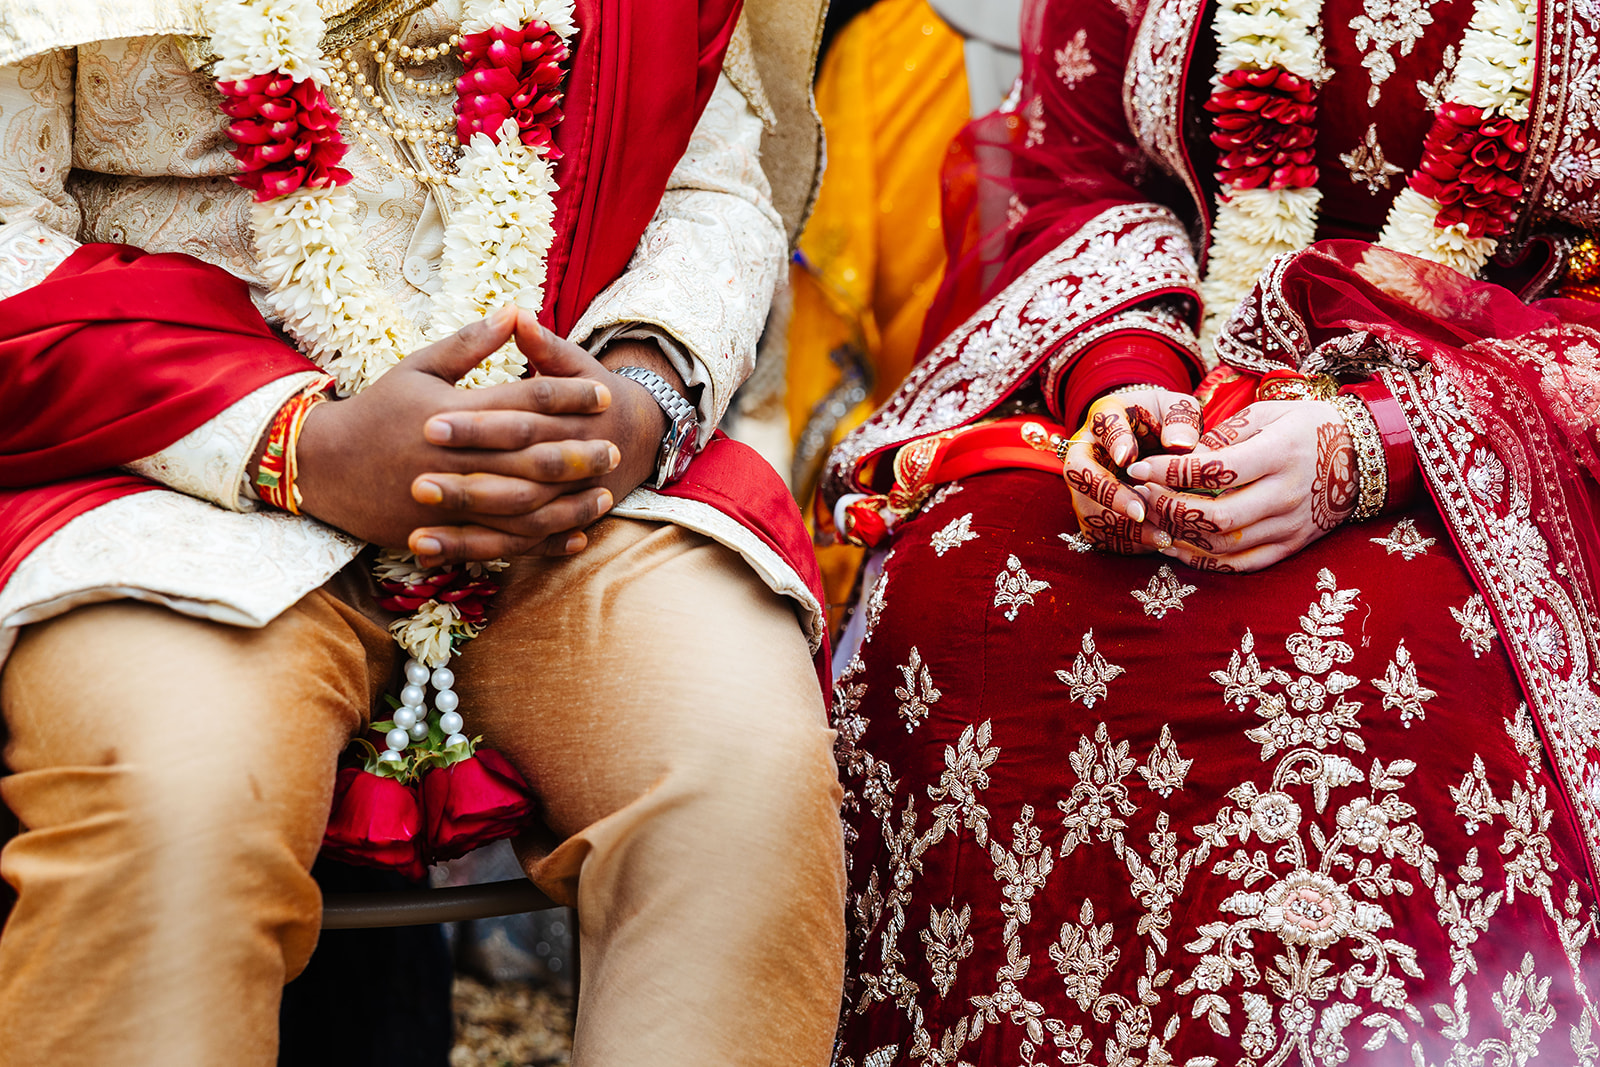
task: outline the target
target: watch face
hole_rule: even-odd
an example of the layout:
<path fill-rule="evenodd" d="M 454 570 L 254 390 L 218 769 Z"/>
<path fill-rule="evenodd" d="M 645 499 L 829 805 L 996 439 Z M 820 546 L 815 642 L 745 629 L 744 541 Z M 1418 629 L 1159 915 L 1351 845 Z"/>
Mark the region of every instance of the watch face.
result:
<path fill-rule="evenodd" d="M 696 455 L 695 447 L 698 436 L 698 424 L 689 426 L 680 439 L 671 458 L 671 470 L 667 472 L 667 481 L 675 481 L 684 474 Z"/>

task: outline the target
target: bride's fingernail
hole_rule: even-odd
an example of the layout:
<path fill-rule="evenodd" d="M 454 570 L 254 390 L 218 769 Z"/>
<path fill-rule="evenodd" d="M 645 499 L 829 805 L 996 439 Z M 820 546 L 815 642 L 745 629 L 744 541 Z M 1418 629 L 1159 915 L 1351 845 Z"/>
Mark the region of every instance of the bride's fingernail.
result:
<path fill-rule="evenodd" d="M 1142 523 L 1146 515 L 1145 509 L 1142 502 L 1136 500 L 1129 503 L 1128 508 L 1128 515 L 1133 521 Z"/>
<path fill-rule="evenodd" d="M 423 480 L 415 483 L 412 494 L 415 502 L 427 505 L 435 505 L 441 503 L 443 498 L 442 487 L 430 481 Z"/>
<path fill-rule="evenodd" d="M 412 546 L 415 553 L 420 556 L 438 555 L 442 550 L 442 545 L 438 540 L 432 537 L 425 536 L 416 539 Z"/>
<path fill-rule="evenodd" d="M 447 420 L 441 419 L 430 419 L 425 425 L 425 437 L 430 443 L 439 444 L 447 444 L 451 439 L 453 432 L 453 428 Z"/>
<path fill-rule="evenodd" d="M 1153 540 L 1157 548 L 1164 550 L 1172 547 L 1172 539 L 1170 535 L 1164 531 L 1158 531 L 1154 536 Z"/>
<path fill-rule="evenodd" d="M 1140 460 L 1130 465 L 1126 468 L 1126 472 L 1129 477 L 1140 480 L 1147 480 L 1152 476 L 1153 472 L 1150 462 Z"/>

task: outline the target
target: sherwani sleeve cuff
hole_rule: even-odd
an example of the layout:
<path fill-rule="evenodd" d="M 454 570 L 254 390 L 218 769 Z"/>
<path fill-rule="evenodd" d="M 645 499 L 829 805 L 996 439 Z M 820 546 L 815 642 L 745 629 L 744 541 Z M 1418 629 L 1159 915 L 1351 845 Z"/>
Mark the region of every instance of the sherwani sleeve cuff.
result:
<path fill-rule="evenodd" d="M 79 243 L 37 220 L 25 218 L 9 223 L 0 224 L 0 300 L 13 296 L 41 282 L 79 247 Z"/>
<path fill-rule="evenodd" d="M 255 494 L 248 485 L 248 471 L 258 441 L 281 406 L 320 376 L 318 371 L 297 372 L 267 383 L 159 452 L 124 465 L 124 469 L 231 511 L 249 511 L 257 507 Z"/>
<path fill-rule="evenodd" d="M 699 417 L 702 442 L 710 438 L 737 390 L 754 368 L 756 346 L 786 260 L 787 244 L 782 222 L 772 204 L 770 186 L 760 164 L 761 119 L 725 75 L 720 80 L 627 270 L 592 302 L 571 333 L 571 339 L 595 352 L 613 339 L 654 339 L 688 386 L 700 386 Z"/>

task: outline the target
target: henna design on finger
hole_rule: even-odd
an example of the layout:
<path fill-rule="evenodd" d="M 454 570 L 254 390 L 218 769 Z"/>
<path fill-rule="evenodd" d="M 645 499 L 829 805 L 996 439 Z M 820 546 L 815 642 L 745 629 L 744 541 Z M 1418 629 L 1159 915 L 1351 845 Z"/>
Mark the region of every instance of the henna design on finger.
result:
<path fill-rule="evenodd" d="M 1064 472 L 1065 481 L 1074 490 L 1103 507 L 1109 508 L 1116 494 L 1117 484 L 1111 480 L 1079 468 L 1067 467 Z"/>
<path fill-rule="evenodd" d="M 1192 426 L 1198 438 L 1202 425 L 1200 409 L 1192 400 L 1177 400 L 1165 411 L 1164 422 L 1167 427 L 1178 426 Z"/>
<path fill-rule="evenodd" d="M 1125 420 L 1109 413 L 1099 412 L 1094 415 L 1091 421 L 1091 431 L 1096 440 L 1097 445 L 1104 448 L 1108 454 L 1114 454 L 1117 443 L 1123 438 L 1132 436 Z"/>
<path fill-rule="evenodd" d="M 1154 521 L 1171 535 L 1175 541 L 1182 541 L 1197 545 L 1210 543 L 1204 535 L 1221 533 L 1221 528 L 1218 523 L 1207 517 L 1201 508 L 1190 506 L 1180 496 L 1168 494 L 1157 496 L 1152 507 Z"/>
<path fill-rule="evenodd" d="M 1123 555 L 1132 555 L 1150 553 L 1150 549 L 1142 543 L 1118 537 L 1108 538 L 1105 542 L 1096 542 L 1096 547 L 1107 552 Z"/>
<path fill-rule="evenodd" d="M 1159 444 L 1160 426 L 1154 415 L 1144 405 L 1133 405 L 1127 409 L 1127 418 L 1132 431 L 1139 443 L 1142 452 Z"/>
<path fill-rule="evenodd" d="M 1201 439 L 1201 443 L 1212 448 L 1220 448 L 1237 442 L 1243 438 L 1250 421 L 1248 415 L 1241 414 L 1233 416 L 1210 429 Z"/>
<path fill-rule="evenodd" d="M 1237 573 L 1236 568 L 1213 557 L 1207 556 L 1198 556 L 1188 564 L 1192 569 L 1217 573 Z"/>
<path fill-rule="evenodd" d="M 1226 488 L 1239 479 L 1237 472 L 1229 469 L 1223 460 L 1186 457 L 1174 461 L 1169 461 L 1165 484 L 1174 488 L 1190 488 L 1215 492 Z"/>
<path fill-rule="evenodd" d="M 1099 544 L 1107 544 L 1119 539 L 1138 543 L 1141 524 L 1125 516 L 1109 511 L 1100 511 L 1084 518 L 1081 524 L 1092 540 Z"/>
<path fill-rule="evenodd" d="M 1310 494 L 1312 521 L 1323 531 L 1333 530 L 1354 508 L 1357 494 L 1357 475 L 1354 449 L 1340 422 L 1328 421 L 1318 427 L 1316 469 Z"/>

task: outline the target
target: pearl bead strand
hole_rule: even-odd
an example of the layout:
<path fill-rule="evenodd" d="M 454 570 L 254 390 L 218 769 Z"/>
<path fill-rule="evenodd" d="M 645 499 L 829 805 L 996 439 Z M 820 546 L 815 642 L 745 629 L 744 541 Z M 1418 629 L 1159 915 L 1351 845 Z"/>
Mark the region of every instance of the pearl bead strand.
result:
<path fill-rule="evenodd" d="M 427 689 L 430 684 L 435 691 L 433 708 L 439 712 L 439 726 L 446 735 L 443 748 L 448 749 L 468 743 L 468 738 L 461 732 L 465 723 L 458 711 L 459 697 L 453 690 L 454 674 L 447 666 L 431 670 L 424 664 L 414 659 L 407 659 L 404 670 L 406 683 L 399 695 L 401 706 L 391 715 L 395 726 L 385 734 L 386 750 L 379 755 L 379 762 L 396 763 L 403 761 L 402 753 L 415 742 L 425 741 L 429 735 L 428 709 L 426 705 Z"/>
<path fill-rule="evenodd" d="M 433 151 L 428 154 L 448 156 L 459 150 L 454 117 L 427 119 L 406 117 L 380 97 L 375 83 L 385 78 L 421 96 L 443 96 L 456 92 L 454 82 L 424 82 L 413 78 L 398 67 L 394 57 L 417 63 L 435 62 L 449 54 L 459 43 L 460 35 L 452 35 L 446 43 L 426 48 L 413 48 L 386 34 L 381 38 L 371 38 L 366 48 L 379 69 L 375 79 L 368 79 L 353 49 L 345 49 L 330 67 L 332 87 L 340 103 L 340 115 L 347 120 L 359 141 L 391 172 L 421 184 L 438 185 L 447 180 L 406 164 L 379 139 L 406 141 Z"/>

